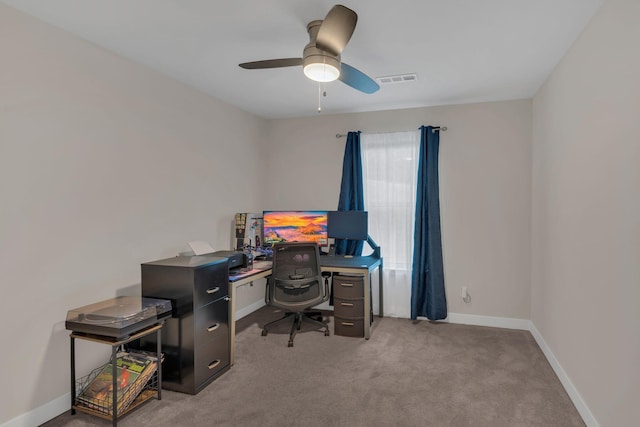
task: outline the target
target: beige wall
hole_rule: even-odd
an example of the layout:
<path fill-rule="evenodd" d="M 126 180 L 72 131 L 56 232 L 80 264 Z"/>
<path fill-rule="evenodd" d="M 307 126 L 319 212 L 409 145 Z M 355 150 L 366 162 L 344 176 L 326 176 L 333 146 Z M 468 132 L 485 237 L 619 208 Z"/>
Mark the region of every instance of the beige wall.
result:
<path fill-rule="evenodd" d="M 335 134 L 355 130 L 372 133 L 416 129 L 421 125 L 444 125 L 449 130 L 441 133 L 440 154 L 440 190 L 445 276 L 450 313 L 529 319 L 530 295 L 530 274 L 531 100 L 514 101 L 337 115 L 321 115 L 311 118 L 276 120 L 270 122 L 270 155 L 268 159 L 268 208 L 299 209 L 337 209 L 345 137 L 336 140 Z M 461 286 L 468 286 L 472 299 L 471 304 L 466 305 L 458 295 Z M 394 292 L 391 281 L 385 287 L 386 292 Z"/>
<path fill-rule="evenodd" d="M 0 326 L 3 397 L 0 401 L 0 424 L 63 396 L 69 389 L 69 339 L 63 323 L 68 310 L 122 294 L 139 294 L 140 263 L 174 255 L 186 248 L 189 240 L 207 240 L 216 248 L 228 248 L 230 226 L 234 212 L 260 209 L 263 204 L 259 187 L 260 145 L 266 122 L 8 8 L 0 4 L 0 269 L 3 295 Z M 79 365 L 85 369 L 103 362 L 105 346 L 79 344 Z M 29 426 L 46 420 L 25 420 Z"/>
<path fill-rule="evenodd" d="M 352 130 L 375 132 L 414 129 L 423 124 L 445 125 L 450 129 L 441 135 L 440 176 L 445 273 L 450 313 L 530 320 L 593 413 L 589 425 L 624 426 L 639 418 L 640 302 L 638 259 L 640 254 L 639 91 L 640 60 L 638 54 L 640 3 L 634 0 L 609 0 L 533 101 L 527 100 L 316 117 L 265 122 L 0 4 L 0 270 L 3 291 L 0 338 L 11 350 L 0 353 L 5 393 L 0 401 L 0 424 L 47 405 L 68 393 L 68 333 L 63 324 L 68 309 L 118 295 L 139 293 L 139 263 L 185 251 L 187 240 L 206 239 L 215 247 L 227 247 L 233 212 L 269 209 L 325 209 L 337 206 L 344 141 L 334 135 Z M 103 350 L 79 343 L 81 369 L 87 370 L 104 359 Z M 468 306 L 458 296 L 460 286 L 468 286 L 473 300 Z M 248 306 L 262 295 L 249 288 L 243 300 Z"/>
<path fill-rule="evenodd" d="M 533 100 L 533 208 L 532 321 L 592 412 L 591 419 L 603 426 L 631 426 L 640 423 L 640 307 L 640 118 L 640 3 L 636 0 L 608 0 Z"/>

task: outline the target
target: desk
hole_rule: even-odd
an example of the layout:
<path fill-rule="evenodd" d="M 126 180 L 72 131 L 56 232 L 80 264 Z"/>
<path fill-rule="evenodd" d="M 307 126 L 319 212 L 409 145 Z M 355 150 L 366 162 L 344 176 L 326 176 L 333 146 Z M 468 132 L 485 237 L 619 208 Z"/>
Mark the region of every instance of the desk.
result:
<path fill-rule="evenodd" d="M 347 257 L 339 255 L 334 256 L 320 256 L 320 266 L 322 272 L 342 273 L 354 275 L 359 275 L 364 277 L 365 290 L 364 294 L 365 298 L 364 303 L 365 308 L 364 313 L 364 333 L 365 339 L 370 339 L 371 311 L 371 275 L 377 268 L 379 283 L 379 317 L 383 317 L 383 262 L 382 257 L 362 256 Z M 235 294 L 236 288 L 256 280 L 270 276 L 272 271 L 270 267 L 261 266 L 263 268 L 254 268 L 253 270 L 230 276 L 230 290 L 231 304 L 229 314 L 229 322 L 231 338 L 230 352 L 231 354 L 231 364 L 234 365 L 235 347 L 235 311 L 236 313 Z"/>

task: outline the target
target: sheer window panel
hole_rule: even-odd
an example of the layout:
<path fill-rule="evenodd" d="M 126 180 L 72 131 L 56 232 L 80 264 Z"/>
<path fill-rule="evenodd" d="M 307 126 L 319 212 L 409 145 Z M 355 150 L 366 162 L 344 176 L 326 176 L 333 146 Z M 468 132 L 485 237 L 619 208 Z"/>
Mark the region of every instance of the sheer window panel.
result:
<path fill-rule="evenodd" d="M 395 317 L 410 317 L 411 278 L 417 173 L 420 138 L 420 131 L 416 131 L 373 134 L 361 134 L 361 144 L 365 208 L 369 213 L 369 235 L 381 248 L 384 261 L 384 299 L 385 315 Z M 378 307 L 377 292 L 374 292 L 374 310 Z"/>

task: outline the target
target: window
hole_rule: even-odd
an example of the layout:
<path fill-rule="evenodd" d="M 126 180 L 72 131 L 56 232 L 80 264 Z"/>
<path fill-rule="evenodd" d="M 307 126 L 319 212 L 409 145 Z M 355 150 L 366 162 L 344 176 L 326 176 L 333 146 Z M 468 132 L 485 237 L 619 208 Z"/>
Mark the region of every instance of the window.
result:
<path fill-rule="evenodd" d="M 398 132 L 375 134 L 361 134 L 361 145 L 365 208 L 369 213 L 369 234 L 381 248 L 384 261 L 385 302 L 384 307 L 385 315 L 404 317 L 410 317 L 411 275 L 417 174 L 420 139 L 420 131 Z"/>

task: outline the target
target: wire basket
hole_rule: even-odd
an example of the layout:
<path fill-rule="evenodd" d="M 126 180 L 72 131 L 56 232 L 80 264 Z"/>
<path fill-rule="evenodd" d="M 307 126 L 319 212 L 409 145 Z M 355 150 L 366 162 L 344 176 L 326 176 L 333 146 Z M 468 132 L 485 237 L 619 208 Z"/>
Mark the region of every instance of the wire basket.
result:
<path fill-rule="evenodd" d="M 112 367 L 111 363 L 108 363 L 91 371 L 88 375 L 81 378 L 76 381 L 76 391 L 75 406 L 79 409 L 87 409 L 101 414 L 113 416 L 113 396 Z M 118 387 L 117 396 L 117 415 L 119 416 L 125 413 L 127 410 L 136 400 L 140 395 L 146 399 L 150 398 L 149 393 L 143 393 L 145 390 L 157 392 L 158 386 L 157 366 L 154 361 L 150 367 L 139 375 L 131 382 L 122 387 Z M 120 381 L 122 368 L 118 367 L 118 378 Z"/>

